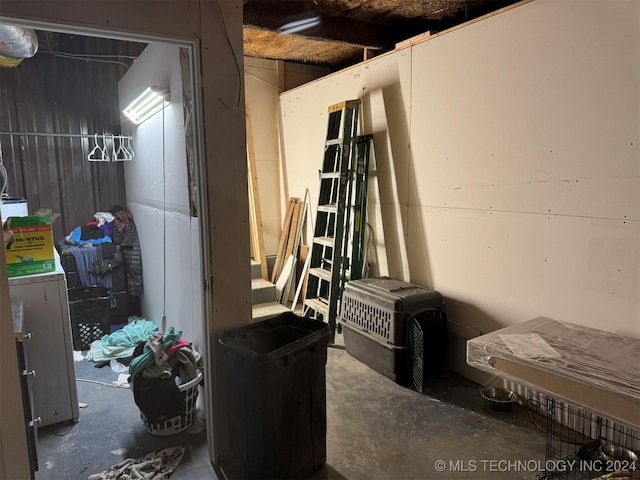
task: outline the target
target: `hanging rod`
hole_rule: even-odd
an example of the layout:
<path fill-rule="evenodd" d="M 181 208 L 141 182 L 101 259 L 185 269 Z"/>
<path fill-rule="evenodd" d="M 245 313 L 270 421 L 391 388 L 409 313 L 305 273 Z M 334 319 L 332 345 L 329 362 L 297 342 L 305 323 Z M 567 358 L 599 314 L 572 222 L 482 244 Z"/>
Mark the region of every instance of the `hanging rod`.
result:
<path fill-rule="evenodd" d="M 73 134 L 41 132 L 4 132 L 0 131 L 0 135 L 21 136 L 63 137 L 66 138 L 85 138 L 94 140 L 94 147 L 88 155 L 86 160 L 93 161 L 108 161 L 106 162 L 128 161 L 133 159 L 135 155 L 131 145 L 132 137 L 127 135 L 99 134 Z M 112 143 L 111 147 L 107 149 L 107 141 Z M 99 144 L 99 138 L 104 143 L 101 147 Z M 116 140 L 118 140 L 118 146 L 116 146 Z"/>
<path fill-rule="evenodd" d="M 0 135 L 21 136 L 35 136 L 54 137 L 77 138 L 85 138 L 94 139 L 96 135 L 100 137 L 107 136 L 110 140 L 111 138 L 120 139 L 130 139 L 132 136 L 124 135 L 115 135 L 104 133 L 105 134 L 74 134 L 58 133 L 36 132 L 8 132 L 0 131 Z"/>

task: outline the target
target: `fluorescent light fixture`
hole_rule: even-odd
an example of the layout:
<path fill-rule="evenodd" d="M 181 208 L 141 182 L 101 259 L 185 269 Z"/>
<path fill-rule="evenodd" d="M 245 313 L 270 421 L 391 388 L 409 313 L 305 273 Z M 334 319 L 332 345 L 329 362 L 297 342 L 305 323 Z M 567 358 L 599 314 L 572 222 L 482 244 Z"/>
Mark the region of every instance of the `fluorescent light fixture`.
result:
<path fill-rule="evenodd" d="M 145 91 L 128 105 L 122 112 L 135 124 L 138 125 L 153 115 L 169 105 L 169 96 L 168 91 L 159 87 L 154 85 L 145 89 Z"/>
<path fill-rule="evenodd" d="M 278 30 L 283 34 L 291 34 L 306 30 L 320 25 L 321 21 L 320 16 L 313 16 L 290 22 L 282 26 Z"/>

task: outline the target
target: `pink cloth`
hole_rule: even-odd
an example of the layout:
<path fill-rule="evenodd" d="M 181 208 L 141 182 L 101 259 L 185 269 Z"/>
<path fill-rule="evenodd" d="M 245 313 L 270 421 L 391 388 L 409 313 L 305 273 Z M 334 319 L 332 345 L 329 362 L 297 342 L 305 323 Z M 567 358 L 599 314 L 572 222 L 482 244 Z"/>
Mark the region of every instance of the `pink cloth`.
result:
<path fill-rule="evenodd" d="M 170 358 L 176 350 L 180 348 L 185 346 L 190 347 L 190 343 L 185 340 L 181 338 L 180 337 L 174 344 L 167 348 L 166 352 L 165 352 Z"/>

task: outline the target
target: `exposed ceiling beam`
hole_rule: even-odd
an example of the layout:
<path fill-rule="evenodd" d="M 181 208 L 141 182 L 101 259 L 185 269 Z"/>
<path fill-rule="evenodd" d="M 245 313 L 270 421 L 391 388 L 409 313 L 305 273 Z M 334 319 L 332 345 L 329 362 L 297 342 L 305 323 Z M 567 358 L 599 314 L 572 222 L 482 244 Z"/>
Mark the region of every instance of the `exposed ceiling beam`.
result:
<path fill-rule="evenodd" d="M 307 9 L 303 2 L 290 1 L 286 2 L 262 0 L 249 0 L 243 5 L 244 24 L 283 34 L 290 33 L 311 38 L 324 39 L 364 46 L 378 48 L 385 51 L 393 48 L 399 33 L 397 28 L 354 19 L 343 16 L 331 16 Z"/>

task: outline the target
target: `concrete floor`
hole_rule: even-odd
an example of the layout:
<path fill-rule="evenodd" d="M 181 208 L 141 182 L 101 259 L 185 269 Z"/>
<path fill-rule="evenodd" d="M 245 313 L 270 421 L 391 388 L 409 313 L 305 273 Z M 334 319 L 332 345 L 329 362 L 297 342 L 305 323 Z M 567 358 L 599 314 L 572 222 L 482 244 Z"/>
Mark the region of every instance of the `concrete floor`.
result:
<path fill-rule="evenodd" d="M 326 396 L 327 418 L 327 463 L 312 479 L 464 479 L 535 479 L 540 472 L 534 468 L 536 464 L 544 464 L 545 436 L 531 421 L 524 407 L 516 406 L 509 412 L 495 412 L 484 407 L 476 384 L 450 372 L 444 372 L 429 380 L 426 395 L 398 385 L 359 362 L 342 349 L 330 347 L 328 352 Z M 171 478 L 193 480 L 223 478 L 221 471 L 217 475 L 208 460 L 205 431 L 162 437 L 150 435 L 144 428 L 130 390 L 114 388 L 82 380 L 95 380 L 111 384 L 119 376 L 107 366 L 100 369 L 84 360 L 76 363 L 79 402 L 86 404 L 77 423 L 63 423 L 40 429 L 38 449 L 39 465 L 35 480 L 78 480 L 106 469 L 128 457 L 136 458 L 158 449 L 181 445 L 186 447 L 185 457 Z M 224 464 L 224 472 L 231 478 L 242 478 L 236 461 Z"/>

